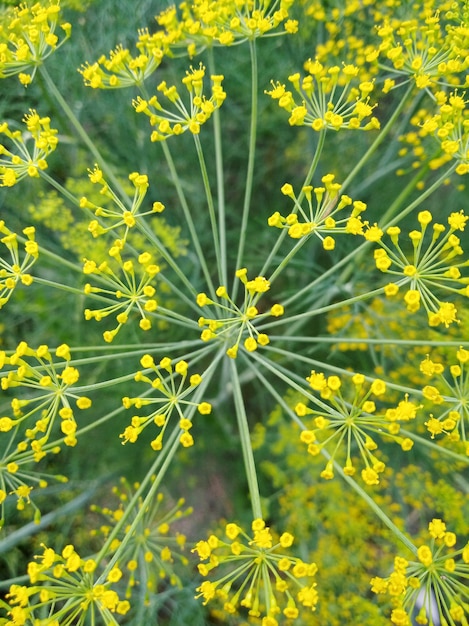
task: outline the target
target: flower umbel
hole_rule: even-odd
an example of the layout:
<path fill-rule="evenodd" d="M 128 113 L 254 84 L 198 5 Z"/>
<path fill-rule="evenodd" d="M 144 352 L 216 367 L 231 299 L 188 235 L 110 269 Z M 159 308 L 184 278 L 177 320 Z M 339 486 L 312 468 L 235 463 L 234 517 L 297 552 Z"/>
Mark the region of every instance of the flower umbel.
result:
<path fill-rule="evenodd" d="M 151 209 L 141 212 L 140 208 L 145 198 L 149 186 L 148 176 L 134 172 L 128 176 L 135 189 L 131 205 L 127 207 L 110 187 L 105 179 L 99 166 L 95 165 L 94 169 L 89 171 L 89 177 L 92 183 L 101 185 L 100 194 L 111 200 L 111 208 L 98 206 L 83 196 L 80 200 L 80 207 L 92 210 L 100 220 L 92 220 L 88 228 L 94 238 L 124 226 L 124 232 L 121 237 L 121 241 L 126 241 L 129 229 L 134 228 L 141 217 L 155 213 L 161 213 L 165 207 L 161 202 L 154 202 Z M 109 221 L 114 223 L 108 226 L 102 226 Z"/>
<path fill-rule="evenodd" d="M 317 406 L 310 408 L 301 401 L 295 407 L 295 413 L 301 418 L 309 415 L 313 416 L 313 423 L 311 428 L 303 430 L 300 436 L 301 440 L 308 445 L 308 452 L 313 455 L 318 455 L 324 448 L 330 456 L 325 468 L 321 473 L 323 479 L 332 479 L 334 475 L 333 461 L 341 462 L 345 474 L 352 477 L 357 469 L 352 457 L 358 452 L 366 467 L 360 472 L 365 484 L 374 485 L 379 483 L 379 474 L 385 470 L 385 464 L 373 453 L 378 447 L 374 436 L 389 438 L 401 446 L 402 450 L 410 450 L 414 442 L 407 436 L 403 437 L 399 435 L 400 423 L 413 420 L 420 407 L 409 401 L 407 396 L 394 408 L 378 410 L 375 401 L 372 397 L 383 398 L 386 392 L 386 383 L 376 378 L 366 390 L 365 377 L 361 374 L 354 374 L 351 379 L 354 389 L 353 394 L 343 394 L 341 390 L 342 383 L 339 377 L 334 375 L 326 378 L 324 374 L 313 370 L 307 379 L 312 389 L 318 393 L 320 397 L 308 394 L 307 397 Z M 345 447 L 345 451 L 340 450 Z"/>
<path fill-rule="evenodd" d="M 156 17 L 157 22 L 165 30 L 158 32 L 172 52 L 178 52 L 182 47 L 191 57 L 207 48 L 218 46 L 229 46 L 246 41 L 252 41 L 265 36 L 270 37 L 287 33 L 295 33 L 299 27 L 297 21 L 289 18 L 288 11 L 294 0 L 282 0 L 278 2 L 240 2 L 229 0 L 208 4 L 203 0 L 196 0 L 192 2 L 182 2 L 177 10 L 176 6 L 171 6 Z M 283 25 L 283 31 L 278 28 Z"/>
<path fill-rule="evenodd" d="M 139 53 L 133 56 L 129 50 L 120 45 L 110 52 L 109 57 L 102 55 L 95 63 L 83 65 L 79 70 L 83 77 L 85 85 L 95 89 L 116 89 L 142 85 L 144 81 L 156 71 L 163 59 L 166 47 L 160 32 L 150 36 L 147 30 L 141 30 L 136 45 Z"/>
<path fill-rule="evenodd" d="M 469 351 L 461 347 L 456 352 L 456 358 L 457 362 L 449 367 L 449 373 L 445 375 L 445 366 L 439 362 L 435 362 L 427 355 L 426 359 L 421 362 L 420 371 L 430 378 L 436 378 L 437 388 L 433 385 L 426 385 L 422 390 L 424 398 L 431 403 L 433 410 L 438 409 L 436 416 L 431 413 L 429 418 L 425 424 L 432 438 L 441 434 L 446 435 L 453 442 L 462 441 L 466 451 L 469 456 L 469 382 L 468 369 Z"/>
<path fill-rule="evenodd" d="M 317 60 L 310 59 L 304 63 L 305 70 L 310 73 L 302 79 L 298 72 L 288 77 L 300 99 L 296 100 L 292 92 L 287 90 L 283 84 L 272 82 L 272 90 L 265 92 L 278 102 L 279 106 L 291 114 L 289 120 L 290 125 L 307 125 L 317 132 L 327 128 L 338 131 L 343 128 L 367 130 L 379 129 L 380 125 L 378 119 L 372 116 L 374 106 L 369 104 L 369 94 L 374 90 L 374 83 L 369 81 L 359 82 L 357 78 L 360 71 L 358 67 L 351 65 L 325 67 Z"/>
<path fill-rule="evenodd" d="M 219 301 L 212 300 L 203 292 L 198 294 L 197 303 L 201 308 L 213 306 L 218 316 L 213 318 L 200 317 L 198 322 L 200 327 L 205 327 L 201 334 L 201 339 L 206 342 L 217 338 L 229 346 L 226 352 L 230 358 L 236 358 L 241 341 L 245 337 L 243 345 L 247 352 L 254 352 L 259 346 L 266 346 L 269 342 L 269 337 L 264 333 L 260 333 L 253 324 L 253 320 L 260 320 L 270 315 L 278 317 L 284 314 L 283 306 L 279 304 L 273 305 L 268 313 L 261 313 L 256 306 L 262 294 L 270 290 L 270 283 L 265 277 L 260 276 L 248 281 L 246 268 L 242 268 L 236 271 L 236 275 L 242 282 L 245 290 L 244 301 L 241 307 L 238 307 L 228 294 L 225 286 L 219 286 L 216 292 Z"/>
<path fill-rule="evenodd" d="M 0 186 L 7 187 L 12 187 L 25 177 L 38 177 L 40 172 L 48 167 L 46 158 L 55 150 L 58 143 L 57 130 L 50 127 L 50 117 L 39 117 L 37 111 L 30 109 L 29 113 L 24 116 L 23 121 L 26 126 L 26 132 L 22 133 L 19 129 L 12 131 L 6 122 L 0 123 L 0 133 L 7 137 L 12 145 L 13 152 L 5 144 L 0 144 Z M 31 151 L 27 144 L 30 139 L 35 143 Z"/>
<path fill-rule="evenodd" d="M 201 63 L 198 69 L 190 68 L 181 82 L 189 93 L 190 102 L 188 108 L 184 103 L 175 85 L 170 86 L 164 81 L 158 85 L 157 89 L 170 104 L 170 109 L 163 106 L 156 95 L 147 100 L 138 97 L 133 103 L 137 113 L 145 113 L 149 118 L 150 125 L 157 128 L 151 134 L 151 141 L 162 141 L 173 135 L 179 135 L 188 130 L 195 135 L 200 134 L 200 128 L 211 116 L 214 110 L 220 108 L 226 96 L 221 84 L 223 80 L 223 75 L 211 75 L 212 86 L 210 99 L 203 94 L 203 81 L 205 74 L 205 68 Z"/>
<path fill-rule="evenodd" d="M 3 371 L 1 379 L 1 390 L 18 390 L 18 395 L 11 400 L 12 416 L 0 418 L 0 432 L 7 432 L 24 423 L 30 426 L 25 431 L 26 441 L 20 446 L 23 453 L 29 445 L 34 453 L 36 462 L 45 456 L 44 446 L 50 438 L 54 424 L 60 417 L 60 428 L 64 436 L 64 443 L 68 446 L 76 446 L 75 432 L 77 428 L 73 405 L 80 409 L 88 409 L 91 405 L 91 401 L 88 397 L 80 395 L 74 388 L 79 379 L 79 370 L 70 364 L 71 357 L 69 347 L 64 343 L 55 350 L 55 355 L 65 363 L 56 363 L 47 345 L 41 345 L 36 349 L 30 348 L 26 342 L 21 342 L 13 354 L 0 353 L 1 364 Z"/>
<path fill-rule="evenodd" d="M 157 309 L 157 302 L 154 297 L 156 290 L 152 283 L 156 275 L 160 270 L 159 266 L 154 264 L 150 253 L 144 252 L 139 255 L 136 263 L 131 259 L 124 260 L 121 253 L 124 247 L 124 242 L 117 239 L 109 251 L 109 255 L 113 260 L 123 275 L 122 279 L 114 269 L 111 263 L 104 261 L 98 265 L 94 261 L 85 259 L 83 270 L 85 275 L 95 274 L 107 288 L 86 284 L 84 290 L 86 295 L 101 294 L 107 299 L 112 298 L 113 303 L 106 307 L 98 309 L 84 309 L 85 319 L 100 321 L 111 314 L 117 313 L 116 320 L 118 324 L 114 329 L 105 331 L 102 336 L 106 342 L 111 342 L 124 324 L 128 321 L 130 314 L 135 308 L 141 317 L 139 324 L 140 328 L 146 331 L 150 329 L 152 325 L 149 315 Z"/>
<path fill-rule="evenodd" d="M 10 606 L 8 614 L 11 619 L 5 622 L 5 626 L 16 626 L 22 624 L 40 624 L 44 622 L 40 617 L 44 608 L 48 608 L 47 621 L 48 626 L 56 626 L 75 623 L 79 626 L 83 626 L 91 615 L 94 620 L 97 614 L 102 618 L 104 623 L 117 626 L 118 622 L 115 615 L 124 615 L 131 609 L 128 600 L 121 600 L 117 592 L 112 589 L 112 584 L 118 580 L 118 568 L 114 568 L 108 579 L 101 583 L 97 583 L 96 564 L 92 559 L 83 560 L 76 551 L 70 543 L 59 553 L 43 545 L 43 554 L 28 564 L 29 586 L 13 584 L 6 597 Z"/>
<path fill-rule="evenodd" d="M 380 53 L 392 64 L 394 73 L 405 78 L 404 83 L 412 80 L 418 89 L 426 89 L 431 88 L 438 84 L 457 83 L 460 74 L 463 80 L 465 70 L 468 66 L 468 59 L 464 49 L 460 51 L 454 44 L 454 37 L 463 26 L 456 27 L 445 24 L 440 11 L 432 13 L 425 11 L 423 20 L 417 18 L 402 20 L 389 20 L 379 27 L 377 32 L 382 41 L 379 47 Z"/>
<path fill-rule="evenodd" d="M 469 118 L 467 106 L 468 102 L 465 99 L 465 91 L 461 94 L 454 92 L 448 95 L 444 92 L 438 92 L 435 97 L 439 107 L 438 112 L 421 123 L 420 135 L 424 137 L 431 134 L 441 146 L 442 155 L 431 162 L 433 168 L 449 161 L 453 160 L 457 162 L 455 172 L 460 175 L 469 173 Z"/>
<path fill-rule="evenodd" d="M 197 589 L 205 604 L 216 598 L 223 602 L 225 611 L 232 614 L 237 612 L 242 607 L 247 608 L 250 616 L 262 618 L 262 626 L 278 626 L 277 617 L 283 614 L 283 618 L 295 619 L 299 617 L 301 607 L 314 611 L 318 600 L 316 585 L 313 579 L 317 571 L 316 563 L 307 563 L 298 558 L 288 556 L 284 551 L 293 544 L 294 537 L 286 531 L 277 539 L 262 519 L 255 519 L 252 524 L 253 536 L 249 536 L 241 527 L 234 523 L 228 523 L 225 528 L 226 541 L 212 535 L 205 541 L 199 541 L 193 550 L 199 557 L 202 562 L 198 567 L 202 576 L 209 576 L 218 566 L 227 572 L 215 581 L 206 580 Z"/>
<path fill-rule="evenodd" d="M 67 40 L 71 33 L 71 25 L 65 21 L 59 24 L 63 32 L 61 40 L 56 33 L 61 11 L 59 0 L 51 0 L 42 4 L 37 2 L 28 6 L 25 2 L 14 8 L 6 15 L 5 20 L 0 25 L 0 78 L 17 75 L 21 83 L 26 86 L 32 82 L 38 66 Z"/>
<path fill-rule="evenodd" d="M 115 536 L 110 550 L 115 553 L 119 549 L 119 563 L 128 581 L 126 597 L 130 597 L 135 589 L 140 591 L 137 586 L 139 580 L 146 580 L 145 599 L 151 593 L 157 593 L 162 581 L 166 579 L 173 585 L 181 586 L 181 581 L 175 569 L 175 561 L 185 567 L 189 561 L 181 553 L 186 543 L 185 535 L 173 530 L 172 525 L 192 513 L 192 508 L 183 508 L 184 500 L 182 499 L 172 505 L 165 502 L 165 496 L 159 492 L 142 512 L 143 501 L 140 497 L 138 507 L 133 507 L 126 519 L 126 523 Z M 92 510 L 98 512 L 109 521 L 100 527 L 99 534 L 103 533 L 106 539 L 125 514 L 139 484 L 130 485 L 126 479 L 122 478 L 119 485 L 113 489 L 113 493 L 118 497 L 120 502 L 117 508 L 92 506 Z M 127 535 L 129 526 L 135 522 L 137 524 L 129 542 Z"/>
<path fill-rule="evenodd" d="M 434 218 L 429 211 L 419 211 L 418 218 L 421 228 L 410 232 L 409 237 L 412 244 L 412 253 L 408 254 L 401 249 L 399 242 L 400 228 L 396 226 L 389 227 L 386 232 L 395 247 L 395 251 L 382 241 L 382 231 L 372 238 L 371 231 L 365 231 L 365 237 L 373 241 L 379 241 L 381 248 L 374 251 L 375 264 L 380 271 L 400 278 L 384 287 L 387 296 L 395 296 L 402 286 L 408 286 L 404 298 L 408 311 L 413 313 L 419 310 L 422 303 L 427 312 L 430 326 L 443 324 L 447 327 L 453 322 L 457 322 L 457 309 L 453 303 L 441 301 L 435 292 L 440 289 L 452 294 L 469 295 L 467 284 L 468 279 L 462 277 L 460 269 L 468 266 L 468 262 L 457 262 L 457 257 L 463 254 L 460 238 L 454 232 L 464 231 L 468 218 L 462 210 L 451 214 L 448 218 L 449 230 L 441 223 L 434 223 L 431 231 L 428 227 Z M 425 237 L 430 231 L 431 238 L 427 245 Z"/>
<path fill-rule="evenodd" d="M 467 583 L 469 572 L 469 544 L 458 550 L 454 550 L 457 540 L 455 533 L 446 530 L 446 524 L 440 519 L 433 519 L 428 526 L 430 541 L 417 549 L 417 560 L 409 561 L 401 557 L 395 557 L 394 570 L 387 579 L 376 577 L 371 580 L 373 593 L 390 595 L 395 607 L 391 614 L 391 622 L 397 626 L 411 625 L 411 616 L 415 613 L 419 613 L 415 619 L 417 624 L 438 624 L 443 623 L 453 626 L 466 623 L 467 609 L 469 601 L 469 590 Z M 418 600 L 422 609 L 416 608 Z"/>
<path fill-rule="evenodd" d="M 39 254 L 39 249 L 35 239 L 35 228 L 31 226 L 26 228 L 22 232 L 27 238 L 24 244 L 25 255 L 22 261 L 19 256 L 18 235 L 7 228 L 3 220 L 0 220 L 0 232 L 3 236 L 0 241 L 5 246 L 9 253 L 10 261 L 0 256 L 0 309 L 7 303 L 16 287 L 20 283 L 26 286 L 32 285 L 33 278 L 29 271 L 36 261 Z"/>
<path fill-rule="evenodd" d="M 331 250 L 335 248 L 335 239 L 331 236 L 339 233 L 362 234 L 364 223 L 361 219 L 361 213 L 366 210 L 366 204 L 360 201 L 354 201 L 347 195 L 339 195 L 341 185 L 334 181 L 334 174 L 327 174 L 321 178 L 324 186 L 314 188 L 310 185 L 303 187 L 299 199 L 295 194 L 291 185 L 287 183 L 281 188 L 283 194 L 293 199 L 295 205 L 292 213 L 283 218 L 277 210 L 268 220 L 269 226 L 288 229 L 288 235 L 294 239 L 300 239 L 314 233 L 322 242 L 324 249 Z M 353 207 L 348 216 L 339 217 L 339 212 L 349 206 Z M 306 198 L 309 210 L 305 211 L 301 204 L 302 197 Z"/>
<path fill-rule="evenodd" d="M 140 362 L 145 371 L 138 371 L 135 376 L 135 381 L 148 383 L 152 387 L 145 397 L 123 397 L 123 404 L 125 408 L 135 407 L 139 409 L 143 407 L 154 407 L 147 416 L 133 416 L 130 424 L 120 436 L 123 440 L 123 444 L 128 442 L 134 443 L 144 428 L 153 423 L 160 429 L 158 436 L 151 442 L 151 446 L 155 451 L 162 450 L 165 432 L 171 420 L 172 415 L 175 411 L 179 417 L 180 441 L 185 448 L 193 445 L 194 441 L 190 431 L 192 427 L 192 416 L 196 409 L 202 415 L 210 414 L 212 406 L 207 402 L 195 402 L 187 399 L 202 382 L 202 377 L 195 373 L 188 378 L 188 362 L 181 360 L 173 365 L 171 359 L 165 357 L 156 365 L 151 355 L 147 354 L 142 357 Z M 149 396 L 152 390 L 158 390 L 158 396 Z M 156 375 L 153 379 L 149 377 L 150 371 Z M 190 383 L 187 387 L 186 382 Z"/>

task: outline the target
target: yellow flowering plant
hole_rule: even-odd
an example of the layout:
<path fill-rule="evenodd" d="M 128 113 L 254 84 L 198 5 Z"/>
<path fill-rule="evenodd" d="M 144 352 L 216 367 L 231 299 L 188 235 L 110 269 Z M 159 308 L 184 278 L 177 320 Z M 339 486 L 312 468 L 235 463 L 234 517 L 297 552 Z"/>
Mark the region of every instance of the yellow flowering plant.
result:
<path fill-rule="evenodd" d="M 455 511 L 467 508 L 469 319 L 466 228 L 469 217 L 465 180 L 469 170 L 468 100 L 469 10 L 465 0 L 437 2 L 265 0 L 194 1 L 158 10 L 149 3 L 132 17 L 142 21 L 127 42 L 113 42 L 94 53 L 101 16 L 113 17 L 113 2 L 94 3 L 80 16 L 57 0 L 5 4 L 0 13 L 0 72 L 9 106 L 0 122 L 0 470 L 1 538 L 0 626 L 221 623 L 266 626 L 360 623 L 366 625 L 467 624 L 468 534 Z M 82 510 L 83 532 L 61 530 L 62 518 Z M 420 506 L 413 468 L 432 486 Z M 18 558 L 17 545 L 33 537 L 26 557 Z M 108 488 L 118 472 L 126 474 L 117 488 Z M 50 493 L 67 502 L 54 508 Z M 18 117 L 15 102 L 28 102 Z M 90 489 L 91 475 L 104 487 Z"/>

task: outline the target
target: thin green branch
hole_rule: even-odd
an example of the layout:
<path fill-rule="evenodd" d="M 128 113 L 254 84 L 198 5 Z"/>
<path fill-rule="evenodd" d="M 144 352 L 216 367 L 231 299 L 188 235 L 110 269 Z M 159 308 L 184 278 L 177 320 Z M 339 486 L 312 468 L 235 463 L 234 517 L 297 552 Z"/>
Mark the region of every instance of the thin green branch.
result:
<path fill-rule="evenodd" d="M 307 343 L 316 344 L 332 343 L 335 344 L 350 343 L 352 344 L 361 343 L 369 345 L 412 346 L 427 346 L 436 347 L 440 346 L 451 347 L 459 347 L 461 346 L 469 348 L 469 341 L 447 341 L 446 339 L 439 341 L 432 339 L 423 340 L 411 339 L 392 339 L 384 337 L 374 338 L 331 336 L 307 336 L 284 334 L 286 335 L 273 335 L 269 334 L 269 338 L 272 343 L 283 341 L 287 343 L 296 342 L 303 344 Z"/>
<path fill-rule="evenodd" d="M 221 123 L 221 117 L 220 110 L 217 106 L 212 114 L 215 152 L 215 167 L 217 186 L 218 221 L 219 233 L 220 264 L 219 266 L 220 280 L 221 284 L 226 285 L 228 280 L 227 273 L 227 248 L 226 235 L 225 190 Z M 208 63 L 210 74 L 215 76 L 216 72 L 213 55 L 213 49 L 211 46 L 208 51 Z"/>
<path fill-rule="evenodd" d="M 391 130 L 395 125 L 396 121 L 407 104 L 410 95 L 414 89 L 414 85 L 410 84 L 393 113 L 384 127 L 379 133 L 374 141 L 349 174 L 342 184 L 341 193 L 343 193 L 363 167 L 375 153 L 378 148 L 383 142 Z"/>
<path fill-rule="evenodd" d="M 179 199 L 190 234 L 206 283 L 212 297 L 215 298 L 215 290 L 211 276 L 206 261 L 193 219 L 191 211 L 188 205 L 174 161 L 166 141 L 161 141 L 161 145 L 169 169 L 172 181 Z M 190 282 L 186 278 L 185 284 L 190 287 L 191 291 L 196 293 Z"/>
<path fill-rule="evenodd" d="M 235 269 L 241 268 L 246 240 L 246 236 L 250 211 L 255 160 L 256 147 L 258 108 L 258 74 L 256 45 L 255 40 L 249 40 L 250 49 L 251 69 L 251 112 L 249 136 L 249 147 L 243 206 L 242 216 Z M 236 299 L 237 292 L 239 285 L 239 281 L 234 280 L 232 290 L 232 299 Z"/>
<path fill-rule="evenodd" d="M 283 317 L 266 323 L 260 324 L 258 328 L 263 330 L 274 327 L 286 324 L 290 324 L 295 321 L 302 320 L 340 308 L 356 302 L 362 302 L 370 299 L 382 294 L 384 291 L 384 286 L 371 291 L 324 306 L 310 309 L 301 313 L 287 317 Z M 297 299 L 295 295 L 283 302 L 285 307 L 289 305 L 293 301 Z"/>
<path fill-rule="evenodd" d="M 249 425 L 244 404 L 245 400 L 242 392 L 235 360 L 230 361 L 232 375 L 231 380 L 233 387 L 233 394 L 241 445 L 249 491 L 251 499 L 251 503 L 254 519 L 262 518 L 262 512 L 259 488 L 257 477 L 256 467 L 250 437 Z"/>
<path fill-rule="evenodd" d="M 77 118 L 75 114 L 56 86 L 55 82 L 49 74 L 45 66 L 42 63 L 38 68 L 40 73 L 47 85 L 48 90 L 54 97 L 69 120 L 83 144 L 88 148 L 98 165 L 112 184 L 116 190 L 118 190 L 124 202 L 128 203 L 128 197 L 119 181 L 106 161 L 103 157 L 94 143 Z"/>
<path fill-rule="evenodd" d="M 200 138 L 198 135 L 193 135 L 197 153 L 208 208 L 212 234 L 213 243 L 215 251 L 216 264 L 218 272 L 218 276 L 219 282 L 222 282 L 222 274 L 220 270 L 222 261 L 221 255 L 219 234 L 212 193 L 210 187 L 210 183 Z"/>

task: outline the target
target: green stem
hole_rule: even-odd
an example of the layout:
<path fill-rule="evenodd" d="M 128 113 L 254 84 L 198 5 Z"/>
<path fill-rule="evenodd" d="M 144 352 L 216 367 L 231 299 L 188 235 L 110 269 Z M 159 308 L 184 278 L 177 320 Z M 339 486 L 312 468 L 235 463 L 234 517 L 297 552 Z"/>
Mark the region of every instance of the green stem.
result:
<path fill-rule="evenodd" d="M 240 269 L 242 262 L 246 240 L 246 235 L 250 210 L 253 182 L 255 160 L 258 110 L 258 74 L 256 44 L 254 40 L 250 40 L 251 78 L 251 113 L 249 139 L 249 147 L 242 217 L 236 261 L 235 269 Z M 232 294 L 232 299 L 235 300 L 238 291 L 239 281 L 235 280 L 233 283 Z"/>
<path fill-rule="evenodd" d="M 126 357 L 127 361 L 129 357 L 153 350 L 164 350 L 168 351 L 184 349 L 200 345 L 200 339 L 170 342 L 158 342 L 131 344 L 119 344 L 116 346 L 111 344 L 101 345 L 73 346 L 73 353 L 80 352 L 97 352 L 101 351 L 105 352 L 114 351 L 117 349 L 123 352 L 114 352 L 110 355 L 106 355 L 104 358 L 109 359 L 117 359 Z M 79 359 L 74 358 L 69 362 L 76 365 L 95 362 L 102 362 L 103 355 L 96 355 L 98 356 Z M 458 341 L 457 346 L 462 344 Z M 15 352 L 12 349 L 11 353 Z"/>
<path fill-rule="evenodd" d="M 225 212 L 225 197 L 224 174 L 221 126 L 220 109 L 216 107 L 212 115 L 214 135 L 215 157 L 215 166 L 217 185 L 218 221 L 219 232 L 220 262 L 219 270 L 222 285 L 226 285 L 228 280 L 227 269 L 226 217 Z M 211 74 L 215 76 L 216 72 L 213 54 L 213 49 L 211 46 L 208 51 L 208 65 Z"/>
<path fill-rule="evenodd" d="M 273 335 L 269 334 L 269 338 L 272 343 L 283 341 L 289 343 L 294 342 L 319 344 L 328 343 L 361 343 L 369 345 L 414 346 L 424 346 L 428 347 L 430 343 L 432 347 L 442 346 L 449 347 L 469 347 L 469 341 L 440 341 L 425 339 L 427 340 L 407 339 L 390 339 L 385 337 L 373 338 L 330 336 L 309 336 L 291 335 L 287 334 L 283 335 Z M 268 349 L 272 349 L 270 345 Z M 294 353 L 295 357 L 298 355 Z"/>
<path fill-rule="evenodd" d="M 465 464 L 469 464 L 469 457 L 465 455 L 459 454 L 447 448 L 445 448 L 432 441 L 418 435 L 414 433 L 401 428 L 400 433 L 401 434 L 412 439 L 414 441 L 434 451 L 438 452 L 439 455 L 445 455 L 450 457 L 456 461 Z"/>
<path fill-rule="evenodd" d="M 143 233 L 148 240 L 156 249 L 163 258 L 180 279 L 192 295 L 195 296 L 197 292 L 191 282 L 186 276 L 180 266 L 163 244 L 157 236 L 143 220 L 137 220 L 137 228 Z M 172 283 L 166 278 L 165 281 L 172 286 Z M 183 298 L 183 294 L 179 292 L 180 297 Z M 193 306 L 195 304 L 191 301 Z"/>
<path fill-rule="evenodd" d="M 276 391 L 274 386 L 264 377 L 259 368 L 254 366 L 254 363 L 248 359 L 246 359 L 246 363 L 250 370 L 256 378 L 260 381 L 262 385 L 272 396 L 275 400 L 294 421 L 303 429 L 303 424 L 301 421 L 292 410 L 285 401 L 283 397 Z M 265 365 L 265 360 L 259 360 L 259 362 L 263 362 Z M 294 386 L 296 385 L 292 380 Z"/>
<path fill-rule="evenodd" d="M 230 363 L 232 376 L 231 380 L 233 387 L 233 392 L 240 438 L 246 474 L 254 519 L 262 518 L 262 512 L 259 488 L 255 462 L 250 437 L 248 421 L 245 409 L 244 400 L 235 361 L 231 359 Z"/>
<path fill-rule="evenodd" d="M 33 282 L 36 284 L 41 284 L 47 286 L 51 288 L 76 294 L 81 296 L 85 296 L 84 295 L 83 289 L 78 288 L 66 285 L 35 276 Z M 97 300 L 98 299 L 105 301 L 109 303 L 110 299 L 101 297 L 98 296 Z M 90 295 L 95 295 L 94 293 Z M 63 262 L 63 260 L 60 261 Z"/>
<path fill-rule="evenodd" d="M 46 171 L 40 169 L 40 176 L 49 184 L 53 187 L 61 194 L 65 197 L 74 205 L 81 208 L 79 199 L 67 189 L 52 177 L 48 175 Z M 87 212 L 94 217 L 94 216 L 90 210 Z"/>
<path fill-rule="evenodd" d="M 259 325 L 258 329 L 265 329 L 288 323 L 289 324 L 294 321 L 303 320 L 313 316 L 331 311 L 356 302 L 364 301 L 382 294 L 384 291 L 384 287 L 381 287 L 374 290 L 346 299 L 331 303 L 331 304 L 317 308 L 313 308 L 302 313 L 301 313 L 287 317 L 277 319 L 268 323 Z M 282 304 L 286 306 L 295 300 L 297 296 L 293 296 Z"/>
<path fill-rule="evenodd" d="M 215 291 L 212 280 L 199 239 L 196 231 L 191 212 L 186 199 L 172 156 L 166 141 L 162 141 L 161 144 L 164 155 L 170 172 L 171 178 L 176 190 L 192 240 L 204 277 L 211 295 L 214 299 L 216 298 Z M 190 281 L 185 280 L 190 286 Z M 195 289 L 191 287 L 192 292 Z"/>
<path fill-rule="evenodd" d="M 272 285 L 274 280 L 278 277 L 283 270 L 288 266 L 290 262 L 303 246 L 306 242 L 306 237 L 298 241 L 282 260 L 274 271 L 268 278 L 270 285 Z M 270 263 L 274 253 L 276 253 L 287 233 L 287 229 L 283 229 L 274 246 L 270 255 L 261 271 L 261 275 L 264 275 L 265 271 Z"/>
<path fill-rule="evenodd" d="M 379 133 L 375 140 L 355 166 L 342 184 L 341 192 L 342 194 L 369 159 L 370 159 L 387 136 L 404 108 L 407 104 L 407 101 L 413 89 L 413 85 L 411 83 L 385 126 Z"/>
<path fill-rule="evenodd" d="M 401 212 L 399 214 L 396 219 L 392 219 L 392 217 L 398 208 L 401 200 L 401 196 L 406 193 L 406 188 L 403 191 L 388 209 L 383 217 L 382 228 L 385 229 L 399 221 L 417 207 L 442 185 L 447 178 L 454 172 L 458 163 L 454 163 L 429 187 L 423 191 L 420 195 Z"/>
<path fill-rule="evenodd" d="M 119 181 L 115 176 L 112 170 L 108 165 L 106 161 L 102 156 L 98 149 L 87 133 L 62 95 L 44 65 L 40 65 L 38 69 L 47 85 L 49 93 L 53 95 L 66 115 L 79 137 L 89 150 L 95 159 L 97 163 L 107 178 L 112 184 L 114 188 L 118 190 L 125 202 L 128 203 L 128 197 Z"/>
<path fill-rule="evenodd" d="M 220 242 L 216 216 L 210 184 L 202 147 L 199 136 L 195 135 L 193 136 L 195 144 L 200 167 L 207 203 L 208 207 L 214 247 L 219 281 L 223 282 L 221 270 L 221 259 Z"/>

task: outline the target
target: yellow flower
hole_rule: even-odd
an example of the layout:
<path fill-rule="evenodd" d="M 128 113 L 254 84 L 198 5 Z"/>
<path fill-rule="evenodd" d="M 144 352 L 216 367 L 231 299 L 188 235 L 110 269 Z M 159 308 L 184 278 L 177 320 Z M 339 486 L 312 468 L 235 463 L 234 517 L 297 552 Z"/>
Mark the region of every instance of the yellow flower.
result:
<path fill-rule="evenodd" d="M 205 68 L 201 63 L 198 69 L 190 68 L 181 82 L 186 88 L 189 93 L 189 107 L 185 105 L 175 86 L 170 86 L 164 81 L 159 84 L 157 89 L 168 102 L 168 108 L 164 107 L 157 95 L 152 96 L 149 100 L 143 100 L 140 96 L 132 102 L 137 113 L 143 113 L 149 117 L 150 125 L 155 128 L 151 135 L 151 141 L 163 141 L 172 136 L 181 134 L 188 130 L 194 135 L 198 135 L 201 127 L 224 102 L 226 95 L 222 87 L 223 75 L 211 75 L 212 84 L 210 98 L 206 97 L 203 92 L 203 81 L 205 74 Z"/>
<path fill-rule="evenodd" d="M 199 598 L 206 604 L 215 598 L 219 597 L 234 610 L 245 606 L 249 611 L 250 615 L 262 618 L 264 624 L 275 624 L 278 610 L 283 610 L 284 615 L 293 618 L 298 617 L 302 606 L 313 611 L 318 600 L 315 584 L 312 580 L 317 570 L 315 563 L 306 563 L 298 559 L 284 555 L 279 550 L 289 548 L 293 544 L 294 536 L 287 532 L 283 533 L 278 540 L 262 518 L 252 521 L 252 538 L 238 524 L 230 523 L 225 527 L 225 534 L 231 543 L 218 539 L 210 547 L 209 542 L 199 541 L 193 550 L 203 562 L 209 560 L 210 566 L 205 569 L 202 564 L 198 568 L 204 576 L 211 575 L 218 567 L 227 571 L 220 578 L 212 581 L 204 580 L 197 589 Z M 268 564 L 267 568 L 259 567 L 260 563 Z M 249 585 L 245 585 L 243 581 L 249 581 Z"/>
<path fill-rule="evenodd" d="M 334 477 L 334 461 L 341 459 L 344 473 L 352 476 L 355 472 L 352 443 L 357 443 L 356 447 L 365 465 L 361 473 L 362 478 L 366 484 L 373 485 L 379 484 L 379 476 L 385 469 L 384 463 L 378 459 L 374 452 L 377 447 L 376 436 L 383 436 L 398 443 L 403 450 L 411 450 L 413 443 L 410 438 L 399 436 L 400 423 L 412 420 L 416 417 L 419 406 L 409 401 L 407 396 L 396 407 L 378 410 L 375 401 L 370 399 L 371 395 L 384 400 L 386 393 L 386 385 L 381 379 L 375 379 L 366 391 L 364 384 L 364 377 L 356 373 L 351 379 L 353 386 L 353 393 L 342 391 L 343 386 L 341 379 L 334 375 L 326 378 L 322 372 L 312 371 L 307 380 L 312 390 L 319 393 L 319 397 L 307 391 L 303 392 L 310 405 L 300 402 L 295 405 L 294 412 L 300 418 L 312 417 L 314 429 L 305 420 L 300 436 L 301 441 L 308 445 L 308 452 L 314 456 L 324 448 L 331 456 L 320 476 L 328 480 Z"/>

